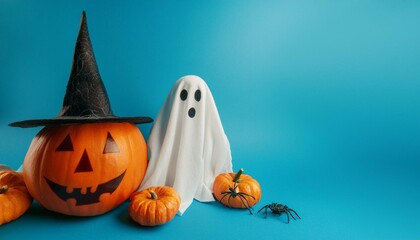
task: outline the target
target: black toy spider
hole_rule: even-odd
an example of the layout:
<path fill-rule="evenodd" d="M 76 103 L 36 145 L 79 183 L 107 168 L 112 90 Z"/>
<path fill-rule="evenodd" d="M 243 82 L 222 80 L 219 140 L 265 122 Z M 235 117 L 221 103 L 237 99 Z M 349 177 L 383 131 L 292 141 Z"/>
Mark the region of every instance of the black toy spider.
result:
<path fill-rule="evenodd" d="M 295 221 L 296 219 L 292 213 L 293 213 L 300 219 L 301 219 L 297 212 L 285 205 L 280 204 L 276 203 L 272 203 L 261 208 L 257 213 L 257 214 L 264 209 L 265 209 L 265 217 L 266 219 L 268 214 L 267 211 L 269 209 L 271 210 L 273 214 L 278 214 L 279 216 L 283 213 L 286 213 L 288 222 L 289 224 L 289 214 Z"/>
<path fill-rule="evenodd" d="M 228 199 L 228 206 L 231 207 L 230 202 L 231 198 L 234 198 L 239 197 L 239 198 L 244 206 L 247 208 L 251 215 L 253 214 L 251 210 L 253 210 L 254 209 L 250 206 L 248 201 L 246 197 L 250 197 L 254 199 L 255 199 L 255 197 L 249 194 L 237 190 L 238 187 L 237 182 L 235 182 L 233 188 L 231 187 L 229 187 L 229 191 L 224 191 L 220 193 L 224 196 L 218 201 L 222 203 L 223 199 L 227 196 L 229 196 Z"/>

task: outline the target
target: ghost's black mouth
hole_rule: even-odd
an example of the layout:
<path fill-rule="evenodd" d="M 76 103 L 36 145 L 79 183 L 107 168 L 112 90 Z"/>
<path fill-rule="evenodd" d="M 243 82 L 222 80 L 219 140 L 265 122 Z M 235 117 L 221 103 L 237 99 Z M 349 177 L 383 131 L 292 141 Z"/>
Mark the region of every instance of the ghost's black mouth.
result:
<path fill-rule="evenodd" d="M 117 188 L 120 184 L 124 176 L 126 171 L 125 171 L 117 177 L 106 182 L 98 185 L 98 186 L 95 192 L 91 192 L 92 187 L 88 187 L 85 194 L 81 193 L 81 188 L 74 188 L 71 193 L 66 192 L 67 187 L 56 183 L 52 181 L 45 177 L 44 177 L 53 192 L 61 199 L 65 201 L 73 197 L 76 201 L 76 206 L 85 205 L 96 203 L 98 203 L 101 195 L 105 193 L 109 193 L 112 194 Z"/>
<path fill-rule="evenodd" d="M 194 117 L 196 113 L 196 111 L 194 107 L 190 108 L 188 112 L 188 116 L 191 118 L 195 118 Z"/>

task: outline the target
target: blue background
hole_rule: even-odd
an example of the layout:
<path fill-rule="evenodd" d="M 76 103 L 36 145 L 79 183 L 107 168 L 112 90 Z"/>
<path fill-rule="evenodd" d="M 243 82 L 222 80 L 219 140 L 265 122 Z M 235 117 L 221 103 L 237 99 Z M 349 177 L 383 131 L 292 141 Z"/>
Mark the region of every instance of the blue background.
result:
<path fill-rule="evenodd" d="M 177 79 L 188 74 L 200 75 L 207 82 L 214 96 L 224 128 L 230 142 L 235 170 L 241 167 L 260 182 L 263 192 L 262 200 L 255 206 L 256 210 L 271 202 L 287 204 L 299 213 L 303 219 L 286 224 L 286 216 L 264 219 L 262 214 L 252 216 L 246 211 L 228 209 L 217 203 L 193 203 L 184 215 L 161 227 L 143 228 L 132 222 L 127 214 L 127 202 L 106 215 L 88 218 L 70 217 L 49 212 L 35 203 L 25 215 L 15 221 L 0 227 L 0 238 L 15 239 L 31 237 L 47 239 L 88 238 L 161 239 L 165 237 L 214 239 L 221 238 L 336 239 L 420 239 L 420 13 L 420 2 L 391 0 L 331 1 L 88 1 L 26 1 L 0 0 L 0 162 L 17 169 L 22 162 L 31 140 L 41 128 L 27 129 L 11 128 L 6 124 L 20 120 L 55 117 L 60 110 L 71 67 L 72 56 L 82 10 L 86 10 L 91 39 L 102 78 L 106 86 L 115 114 L 122 116 L 146 115 L 155 118 L 166 96 Z M 147 139 L 152 124 L 139 126 Z"/>

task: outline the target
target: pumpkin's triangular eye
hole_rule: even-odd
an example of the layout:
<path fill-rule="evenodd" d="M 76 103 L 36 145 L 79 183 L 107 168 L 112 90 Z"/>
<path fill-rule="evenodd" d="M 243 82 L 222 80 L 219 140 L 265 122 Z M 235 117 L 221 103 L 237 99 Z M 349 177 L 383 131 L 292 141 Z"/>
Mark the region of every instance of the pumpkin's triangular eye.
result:
<path fill-rule="evenodd" d="M 92 172 L 93 170 L 87 153 L 85 149 L 80 160 L 76 168 L 75 173 L 82 172 Z"/>
<path fill-rule="evenodd" d="M 73 146 L 69 133 L 57 148 L 56 151 L 73 151 Z"/>
<path fill-rule="evenodd" d="M 120 152 L 118 147 L 115 141 L 109 132 L 108 131 L 106 143 L 103 151 L 104 155 L 106 153 L 118 153 Z"/>

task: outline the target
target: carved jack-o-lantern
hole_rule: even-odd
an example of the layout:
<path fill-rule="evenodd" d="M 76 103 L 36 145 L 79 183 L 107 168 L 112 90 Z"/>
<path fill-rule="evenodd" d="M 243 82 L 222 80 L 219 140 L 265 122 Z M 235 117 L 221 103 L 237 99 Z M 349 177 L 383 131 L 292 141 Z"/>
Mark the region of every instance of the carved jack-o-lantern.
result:
<path fill-rule="evenodd" d="M 10 126 L 25 127 L 47 126 L 37 134 L 33 140 L 25 158 L 23 166 L 23 176 L 29 191 L 34 198 L 48 209 L 65 214 L 83 216 L 97 215 L 109 211 L 127 199 L 139 186 L 144 176 L 147 165 L 147 149 L 145 141 L 140 131 L 134 124 L 147 123 L 153 120 L 148 117 L 120 117 L 113 115 L 105 87 L 100 77 L 94 56 L 88 32 L 86 16 L 83 11 L 79 33 L 76 43 L 71 72 L 62 108 L 58 116 L 54 118 L 29 120 L 11 123 Z"/>
<path fill-rule="evenodd" d="M 145 141 L 141 133 L 135 125 L 130 123 L 95 123 L 91 124 L 73 124 L 47 127 L 41 130 L 33 140 L 24 161 L 23 168 L 24 178 L 31 195 L 45 207 L 56 212 L 72 215 L 87 216 L 100 214 L 109 211 L 124 201 L 137 189 L 143 178 L 147 165 L 147 149 Z"/>

